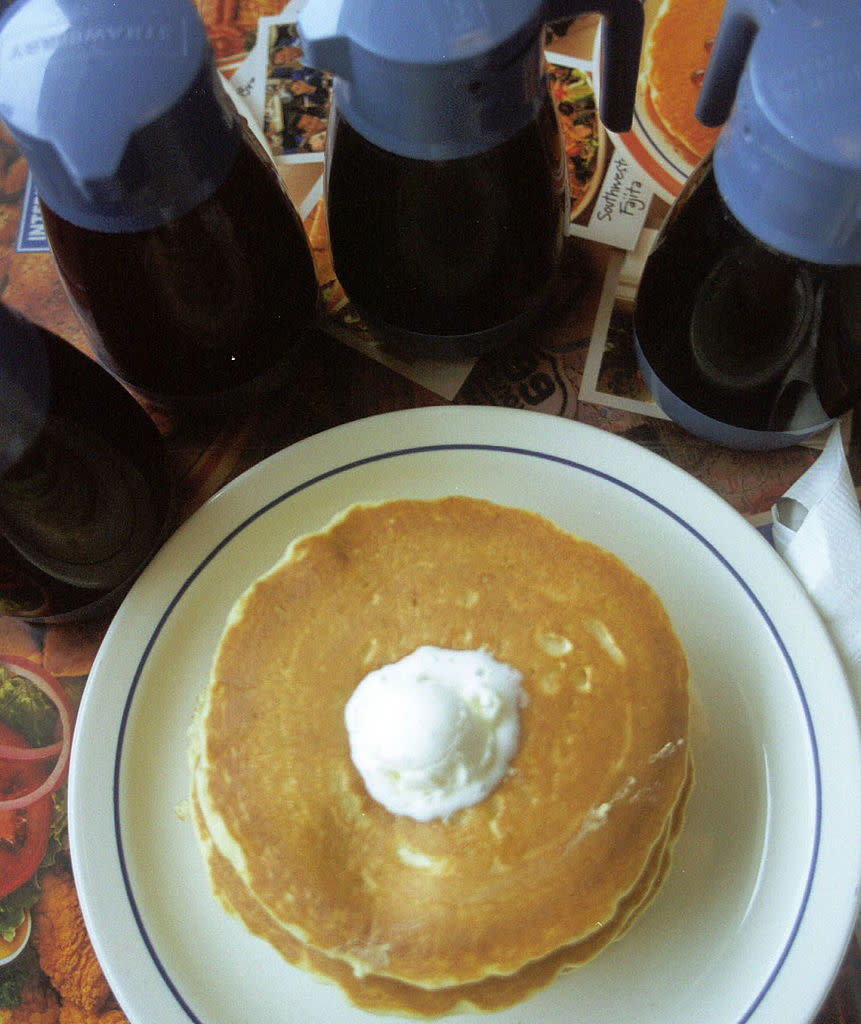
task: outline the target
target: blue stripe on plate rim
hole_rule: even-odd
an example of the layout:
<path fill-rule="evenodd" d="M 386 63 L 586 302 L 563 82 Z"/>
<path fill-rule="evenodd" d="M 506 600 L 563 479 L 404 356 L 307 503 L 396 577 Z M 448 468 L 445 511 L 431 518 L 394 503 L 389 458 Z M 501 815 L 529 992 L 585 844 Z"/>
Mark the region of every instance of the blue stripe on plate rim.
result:
<path fill-rule="evenodd" d="M 162 630 L 182 597 L 207 565 L 249 525 L 283 502 L 325 480 L 360 467 L 394 458 L 451 451 L 485 451 L 541 459 L 592 475 L 633 494 L 666 515 L 696 539 L 730 574 L 742 588 L 773 637 L 790 671 L 803 712 L 810 742 L 814 773 L 816 806 L 812 856 L 800 904 L 790 933 L 763 985 L 737 1023 L 742 1024 L 750 1020 L 778 976 L 798 933 L 807 905 L 815 873 L 820 843 L 822 803 L 819 751 L 807 700 L 795 666 L 772 620 L 747 583 L 717 548 L 693 526 L 661 502 L 634 486 L 602 470 L 558 455 L 506 445 L 470 443 L 446 443 L 403 448 L 360 458 L 332 468 L 294 486 L 256 510 L 226 535 L 198 565 L 175 594 L 152 633 L 137 666 L 123 711 L 115 756 L 113 791 L 114 828 L 122 876 L 130 906 L 142 939 L 153 963 L 179 1006 L 193 1024 L 204 1024 L 187 1003 L 149 936 L 131 884 L 123 847 L 119 800 L 119 782 L 125 733 L 134 697 L 149 656 Z"/>
<path fill-rule="evenodd" d="M 655 152 L 668 166 L 680 180 L 680 184 L 687 180 L 691 171 L 680 165 L 678 159 L 667 153 L 667 147 L 658 142 L 636 108 L 634 114 L 634 120 L 644 140 L 652 147 Z"/>

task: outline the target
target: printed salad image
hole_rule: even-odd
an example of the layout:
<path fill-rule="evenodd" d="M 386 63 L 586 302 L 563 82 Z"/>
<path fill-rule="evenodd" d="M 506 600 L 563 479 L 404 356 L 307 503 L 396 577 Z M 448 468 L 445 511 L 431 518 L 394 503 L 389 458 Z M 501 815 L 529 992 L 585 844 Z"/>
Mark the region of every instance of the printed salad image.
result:
<path fill-rule="evenodd" d="M 21 1001 L 22 988 L 38 967 L 38 959 L 31 942 L 31 911 L 41 896 L 43 875 L 68 851 L 66 820 L 65 785 L 71 745 L 73 711 L 63 686 L 39 666 L 20 658 L 0 655 L 0 1020 L 3 1010 L 15 1008 Z"/>
<path fill-rule="evenodd" d="M 601 170 L 601 129 L 593 87 L 585 73 L 578 69 L 549 63 L 547 69 L 550 89 L 558 114 L 566 152 L 569 178 L 572 218 L 576 217 L 590 193 L 590 186 Z"/>

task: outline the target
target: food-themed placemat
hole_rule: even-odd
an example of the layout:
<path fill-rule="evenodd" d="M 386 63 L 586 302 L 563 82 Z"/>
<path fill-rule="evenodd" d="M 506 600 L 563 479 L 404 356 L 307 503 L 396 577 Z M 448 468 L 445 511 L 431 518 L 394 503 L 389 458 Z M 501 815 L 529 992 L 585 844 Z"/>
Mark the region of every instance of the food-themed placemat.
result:
<path fill-rule="evenodd" d="M 603 129 L 597 117 L 598 18 L 588 15 L 548 27 L 545 45 L 549 79 L 565 141 L 572 202 L 569 245 L 560 286 L 545 323 L 529 339 L 477 359 L 451 363 L 393 358 L 378 346 L 335 278 L 329 252 L 323 204 L 323 166 L 331 80 L 303 66 L 294 26 L 300 3 L 281 0 L 196 0 L 233 98 L 266 143 L 305 222 L 326 302 L 328 347 L 303 367 L 302 396 L 292 397 L 280 417 L 272 407 L 202 428 L 154 412 L 169 443 L 179 482 L 177 519 L 181 521 L 224 484 L 266 454 L 320 427 L 409 404 L 411 382 L 426 390 L 421 401 L 512 406 L 577 420 L 627 437 L 663 455 L 705 482 L 757 525 L 766 522 L 772 504 L 812 462 L 815 452 L 800 446 L 772 453 L 738 453 L 696 440 L 669 422 L 649 395 L 635 364 L 631 325 L 634 297 L 645 258 L 675 195 L 715 138 L 692 118 L 694 105 L 723 0 L 645 0 L 646 35 L 632 131 L 619 136 Z M 33 910 L 40 943 L 20 965 L 25 1001 L 11 1010 L 0 986 L 0 1024 L 70 1024 L 77 1021 L 122 1024 L 126 1020 L 109 990 L 87 938 L 65 852 L 60 848 L 54 868 L 44 876 Z M 0 299 L 87 352 L 89 345 L 55 272 L 25 161 L 0 122 Z M 79 700 L 108 621 L 37 628 L 0 615 L 0 652 L 28 660 L 59 680 L 73 707 Z M 817 1024 L 858 1024 L 861 955 L 855 942 Z M 861 479 L 857 442 L 848 454 L 855 481 Z M 360 353 L 369 356 L 381 374 L 372 378 Z M 844 418 L 844 437 L 851 431 L 851 417 Z"/>

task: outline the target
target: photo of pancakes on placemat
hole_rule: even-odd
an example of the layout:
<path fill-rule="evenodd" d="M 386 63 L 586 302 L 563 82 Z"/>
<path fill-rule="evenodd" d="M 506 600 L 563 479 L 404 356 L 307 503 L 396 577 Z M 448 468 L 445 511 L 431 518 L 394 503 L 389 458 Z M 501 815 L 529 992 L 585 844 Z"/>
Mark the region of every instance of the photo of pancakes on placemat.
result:
<path fill-rule="evenodd" d="M 645 150 L 636 154 L 646 170 L 674 194 L 699 162 L 709 151 L 719 135 L 719 128 L 702 126 L 693 114 L 725 0 L 646 0 L 644 5 L 645 25 L 641 71 L 638 84 L 633 133 Z"/>

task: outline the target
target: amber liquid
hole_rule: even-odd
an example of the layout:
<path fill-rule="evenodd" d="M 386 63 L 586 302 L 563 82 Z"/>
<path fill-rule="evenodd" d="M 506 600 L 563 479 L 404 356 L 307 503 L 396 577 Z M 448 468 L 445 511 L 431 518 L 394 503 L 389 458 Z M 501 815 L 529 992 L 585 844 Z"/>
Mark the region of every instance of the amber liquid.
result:
<path fill-rule="evenodd" d="M 505 143 L 472 157 L 439 161 L 404 158 L 380 149 L 358 134 L 345 118 L 337 114 L 327 176 L 328 220 L 335 273 L 348 295 L 370 323 L 392 341 L 405 340 L 434 351 L 436 341 L 469 352 L 486 339 L 493 344 L 505 339 L 505 326 L 538 310 L 561 257 L 565 212 L 565 166 L 553 107 L 549 95 L 538 117 Z"/>
<path fill-rule="evenodd" d="M 43 204 L 46 233 L 68 294 L 88 330 L 99 360 L 123 381 L 147 396 L 170 400 L 223 397 L 279 382 L 287 373 L 302 330 L 315 314 L 318 292 L 313 262 L 303 227 L 272 164 L 266 160 L 251 133 L 246 128 L 235 164 L 224 183 L 200 206 L 170 223 L 146 231 L 116 234 L 87 230 L 64 220 Z"/>
<path fill-rule="evenodd" d="M 818 425 L 850 408 L 861 394 L 861 267 L 807 264 L 763 245 L 737 222 L 723 203 L 708 158 L 689 180 L 661 232 L 641 278 L 635 313 L 635 330 L 640 347 L 653 372 L 672 393 L 706 416 L 740 428 L 760 430 L 802 429 Z"/>
<path fill-rule="evenodd" d="M 4 444 L 18 456 L 9 464 L 8 451 L 2 453 L 4 467 L 0 475 L 0 613 L 42 623 L 93 616 L 114 607 L 165 536 L 172 504 L 171 483 L 163 440 L 151 419 L 125 389 L 93 361 L 50 333 L 32 327 L 34 377 L 24 394 L 12 387 L 0 366 L 0 382 L 4 398 L 2 434 Z M 4 321 L 0 317 L 0 342 L 9 343 L 3 336 Z"/>

